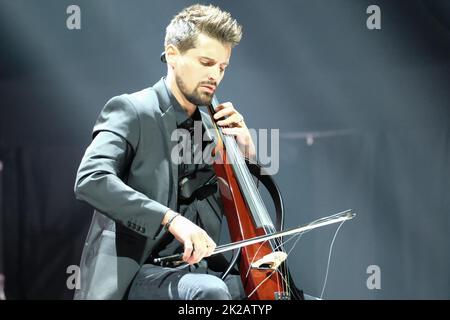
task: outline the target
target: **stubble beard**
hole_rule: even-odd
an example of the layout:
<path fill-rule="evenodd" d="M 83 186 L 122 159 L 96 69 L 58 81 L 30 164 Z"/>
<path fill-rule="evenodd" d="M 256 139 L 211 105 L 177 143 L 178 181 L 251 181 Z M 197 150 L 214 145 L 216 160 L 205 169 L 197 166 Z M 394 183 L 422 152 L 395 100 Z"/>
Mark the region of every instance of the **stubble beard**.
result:
<path fill-rule="evenodd" d="M 200 84 L 199 84 L 190 92 L 187 91 L 186 86 L 184 82 L 181 78 L 180 76 L 176 75 L 175 76 L 176 83 L 180 91 L 185 97 L 189 102 L 197 106 L 206 106 L 210 104 L 212 99 L 213 95 L 206 92 L 200 92 Z"/>

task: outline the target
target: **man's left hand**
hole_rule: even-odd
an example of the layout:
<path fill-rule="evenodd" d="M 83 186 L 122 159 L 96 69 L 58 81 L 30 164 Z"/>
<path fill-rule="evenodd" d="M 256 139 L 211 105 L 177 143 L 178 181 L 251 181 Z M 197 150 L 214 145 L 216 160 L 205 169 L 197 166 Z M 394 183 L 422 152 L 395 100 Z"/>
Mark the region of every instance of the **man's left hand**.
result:
<path fill-rule="evenodd" d="M 256 159 L 256 150 L 252 139 L 249 131 L 246 125 L 243 117 L 234 107 L 231 102 L 227 102 L 219 105 L 216 109 L 216 113 L 214 114 L 214 118 L 219 126 L 222 127 L 222 132 L 225 134 L 235 136 L 239 147 L 244 156 L 250 159 Z"/>

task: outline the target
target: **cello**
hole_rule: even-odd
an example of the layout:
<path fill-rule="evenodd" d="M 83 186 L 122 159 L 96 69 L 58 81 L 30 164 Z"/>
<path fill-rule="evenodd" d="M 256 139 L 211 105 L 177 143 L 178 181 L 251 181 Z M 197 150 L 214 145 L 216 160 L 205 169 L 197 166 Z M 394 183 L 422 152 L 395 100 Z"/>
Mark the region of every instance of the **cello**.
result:
<path fill-rule="evenodd" d="M 216 146 L 212 151 L 213 165 L 226 218 L 230 235 L 231 244 L 218 246 L 212 254 L 216 254 L 236 249 L 228 267 L 221 277 L 225 278 L 238 262 L 241 281 L 248 300 L 304 300 L 303 292 L 297 288 L 287 265 L 287 254 L 284 248 L 283 236 L 295 234 L 300 234 L 319 227 L 352 219 L 355 215 L 350 209 L 336 214 L 313 221 L 305 226 L 284 230 L 284 209 L 282 196 L 276 183 L 257 162 L 244 158 L 233 136 L 223 134 L 221 129 L 216 123 L 213 116 L 219 103 L 214 95 L 210 105 L 206 107 L 212 120 L 203 123 L 207 132 L 215 132 Z M 276 224 L 274 225 L 258 189 L 255 180 L 262 183 L 269 193 L 274 203 L 276 218 Z M 154 263 L 174 261 L 181 262 L 183 253 L 154 259 Z"/>
<path fill-rule="evenodd" d="M 220 127 L 212 120 L 212 127 L 206 129 L 215 131 L 218 139 L 214 153 L 214 159 L 213 168 L 216 174 L 219 191 L 223 205 L 230 235 L 230 239 L 233 243 L 275 233 L 283 228 L 284 216 L 284 210 L 282 198 L 278 188 L 270 175 L 265 175 L 262 167 L 255 162 L 244 158 L 233 136 L 223 134 Z M 239 259 L 239 269 L 242 283 L 248 299 L 255 300 L 278 300 L 303 299 L 303 294 L 295 285 L 290 274 L 286 261 L 287 255 L 283 246 L 282 238 L 275 238 L 240 248 L 231 261 L 227 270 L 228 272 Z M 274 225 L 257 187 L 254 178 L 258 179 L 268 190 L 274 202 L 277 215 L 277 230 Z M 211 103 L 207 108 L 212 119 L 218 104 L 217 98 L 214 96 Z M 226 277 L 226 272 L 222 277 Z"/>

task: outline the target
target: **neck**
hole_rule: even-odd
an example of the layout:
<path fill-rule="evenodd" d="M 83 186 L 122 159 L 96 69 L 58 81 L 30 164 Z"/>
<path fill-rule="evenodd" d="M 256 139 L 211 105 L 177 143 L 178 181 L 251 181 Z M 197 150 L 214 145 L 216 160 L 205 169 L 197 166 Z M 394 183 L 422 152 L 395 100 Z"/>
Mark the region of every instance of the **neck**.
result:
<path fill-rule="evenodd" d="M 190 117 L 194 113 L 197 107 L 197 106 L 188 101 L 184 95 L 180 90 L 177 84 L 174 76 L 172 72 L 169 72 L 166 78 L 167 82 L 167 84 L 172 93 L 180 105 L 188 114 Z"/>

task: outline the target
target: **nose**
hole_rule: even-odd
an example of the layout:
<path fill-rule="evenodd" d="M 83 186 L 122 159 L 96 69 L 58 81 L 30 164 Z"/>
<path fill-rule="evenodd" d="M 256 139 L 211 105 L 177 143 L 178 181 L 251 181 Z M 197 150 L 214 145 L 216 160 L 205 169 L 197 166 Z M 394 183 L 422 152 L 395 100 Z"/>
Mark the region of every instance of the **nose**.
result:
<path fill-rule="evenodd" d="M 221 76 L 220 67 L 213 67 L 215 68 L 211 68 L 210 72 L 208 77 L 210 81 L 219 82 Z"/>

